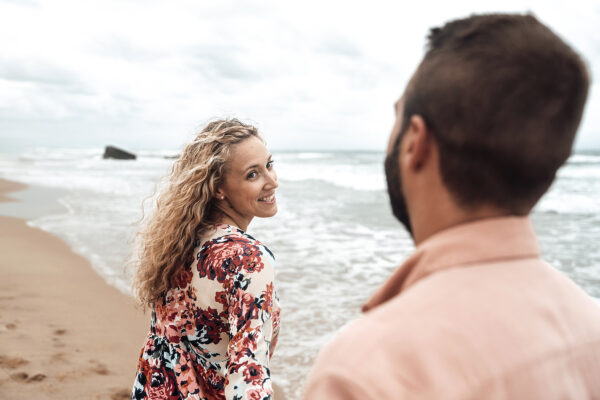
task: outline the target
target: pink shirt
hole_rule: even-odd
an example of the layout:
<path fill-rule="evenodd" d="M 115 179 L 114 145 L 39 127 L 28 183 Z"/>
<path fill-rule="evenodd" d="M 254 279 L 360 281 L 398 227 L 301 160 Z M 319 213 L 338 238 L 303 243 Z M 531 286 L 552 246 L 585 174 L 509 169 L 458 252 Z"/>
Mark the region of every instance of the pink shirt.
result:
<path fill-rule="evenodd" d="M 364 315 L 344 328 L 320 353 L 305 386 L 305 400 L 370 399 L 581 399 L 600 398 L 600 305 L 569 279 L 540 259 L 540 252 L 530 220 L 526 217 L 504 217 L 477 221 L 448 229 L 429 238 L 418 246 L 415 252 L 388 280 L 363 307 Z"/>

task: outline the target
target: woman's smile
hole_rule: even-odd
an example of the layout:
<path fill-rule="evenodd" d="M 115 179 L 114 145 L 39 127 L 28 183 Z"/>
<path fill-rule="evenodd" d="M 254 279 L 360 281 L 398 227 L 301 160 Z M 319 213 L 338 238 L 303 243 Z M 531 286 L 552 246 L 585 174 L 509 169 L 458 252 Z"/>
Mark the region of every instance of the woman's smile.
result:
<path fill-rule="evenodd" d="M 259 202 L 261 202 L 269 204 L 275 204 L 276 200 L 275 194 L 274 193 L 272 194 L 258 199 Z"/>

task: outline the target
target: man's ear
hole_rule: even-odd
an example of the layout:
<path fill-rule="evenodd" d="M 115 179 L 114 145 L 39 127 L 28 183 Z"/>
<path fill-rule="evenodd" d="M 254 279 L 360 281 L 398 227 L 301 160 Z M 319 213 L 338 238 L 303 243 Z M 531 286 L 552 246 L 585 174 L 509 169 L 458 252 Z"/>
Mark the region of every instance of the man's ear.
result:
<path fill-rule="evenodd" d="M 418 171 L 427 162 L 430 157 L 431 152 L 432 140 L 431 134 L 422 116 L 418 115 L 414 115 L 410 117 L 410 121 L 405 135 L 406 137 L 405 153 L 403 156 L 406 161 L 407 166 L 413 170 Z"/>

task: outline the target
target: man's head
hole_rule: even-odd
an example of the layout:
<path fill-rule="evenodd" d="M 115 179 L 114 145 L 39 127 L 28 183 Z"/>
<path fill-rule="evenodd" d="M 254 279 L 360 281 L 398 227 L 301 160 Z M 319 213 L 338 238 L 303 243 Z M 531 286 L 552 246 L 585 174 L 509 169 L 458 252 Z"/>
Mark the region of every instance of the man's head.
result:
<path fill-rule="evenodd" d="M 421 118 L 438 151 L 441 180 L 455 202 L 463 209 L 492 206 L 512 215 L 526 215 L 550 186 L 557 170 L 569 156 L 576 131 L 580 122 L 589 87 L 589 77 L 584 63 L 577 53 L 532 15 L 491 14 L 475 16 L 450 22 L 430 32 L 427 53 L 410 81 L 400 102 L 395 130 L 390 139 L 386 164 L 386 174 L 394 214 L 411 230 L 404 199 L 399 161 L 401 142 L 413 116 Z"/>

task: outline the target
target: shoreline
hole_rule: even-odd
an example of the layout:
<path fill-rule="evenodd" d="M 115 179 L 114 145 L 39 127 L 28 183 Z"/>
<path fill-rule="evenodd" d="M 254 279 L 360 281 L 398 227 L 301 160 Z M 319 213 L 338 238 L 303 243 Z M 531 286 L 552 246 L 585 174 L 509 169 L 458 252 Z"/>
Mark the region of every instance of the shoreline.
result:
<path fill-rule="evenodd" d="M 17 217 L 0 215 L 0 320 L 0 398 L 61 400 L 73 398 L 123 400 L 130 399 L 139 356 L 150 326 L 150 315 L 142 313 L 132 297 L 109 283 L 94 269 L 89 260 L 73 251 L 66 242 L 51 233 L 29 225 L 21 212 Z M 29 185 L 0 178 L 0 203 L 18 203 L 26 209 L 34 206 L 26 201 L 21 202 L 18 192 L 32 189 Z M 282 400 L 286 398 L 278 384 L 274 382 L 275 399 Z M 34 209 L 24 215 L 35 215 Z"/>
<path fill-rule="evenodd" d="M 29 187 L 24 184 L 19 182 L 6 180 L 0 177 L 0 202 L 14 202 L 19 201 L 12 196 L 12 192 L 24 190 Z"/>
<path fill-rule="evenodd" d="M 67 244 L 50 233 L 28 226 L 25 219 L 0 216 L 0 350 L 0 397 L 15 399 L 56 399 L 75 398 L 98 399 L 130 399 L 139 354 L 148 331 L 149 317 L 136 308 L 134 299 L 105 282 L 94 270 L 88 260 L 72 251 Z M 0 201 L 18 202 L 11 192 L 26 189 L 26 185 L 0 178 Z"/>

